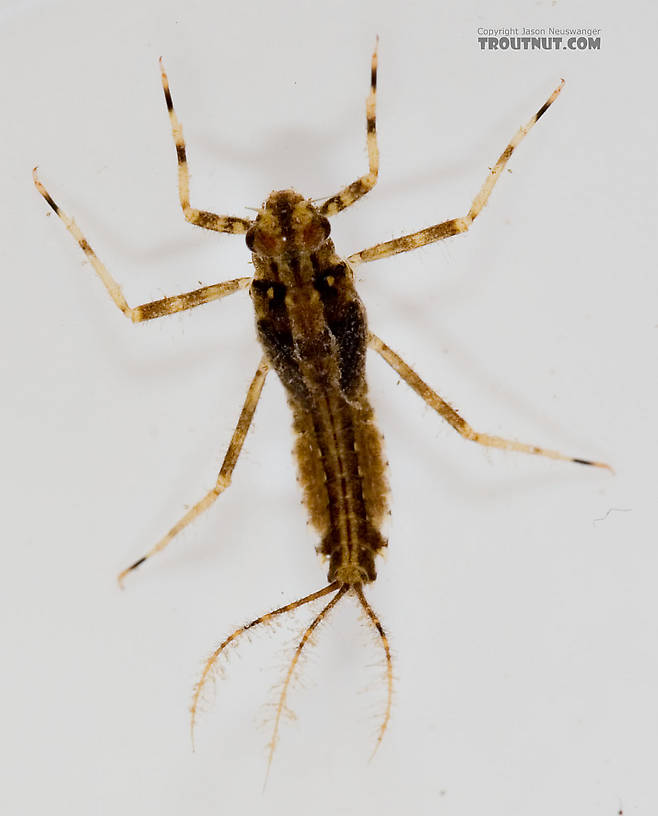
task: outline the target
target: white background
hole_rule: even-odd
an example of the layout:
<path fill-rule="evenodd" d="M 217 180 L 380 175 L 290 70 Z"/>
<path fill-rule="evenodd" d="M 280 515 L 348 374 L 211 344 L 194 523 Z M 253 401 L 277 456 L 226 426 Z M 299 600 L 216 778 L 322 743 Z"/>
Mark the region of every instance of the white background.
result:
<path fill-rule="evenodd" d="M 376 2 L 15 2 L 4 1 L 0 9 L 2 344 L 3 521 L 0 806 L 8 814 L 408 813 L 507 816 L 654 814 L 658 811 L 658 626 L 656 530 L 656 226 L 655 9 L 648 2 L 604 7 L 591 2 L 488 3 Z M 565 76 L 564 93 L 518 150 L 471 234 L 358 269 L 371 326 L 478 429 L 610 462 L 616 473 L 477 448 L 442 423 L 378 358 L 369 362 L 369 382 L 391 466 L 392 508 L 388 553 L 368 594 L 391 638 L 396 674 L 393 720 L 378 755 L 368 764 L 385 699 L 381 652 L 351 599 L 321 629 L 290 698 L 298 721 L 285 722 L 264 796 L 263 786 L 275 691 L 312 609 L 259 634 L 234 651 L 190 751 L 187 704 L 204 658 L 233 627 L 325 584 L 295 481 L 287 405 L 274 376 L 268 382 L 232 486 L 207 515 L 118 590 L 114 575 L 150 547 L 212 484 L 259 357 L 247 293 L 167 319 L 133 327 L 115 308 L 76 245 L 31 185 L 33 164 L 60 205 L 74 217 L 133 305 L 250 273 L 242 238 L 202 232 L 185 223 L 177 203 L 175 158 L 156 62 L 163 54 L 188 145 L 193 205 L 244 217 L 274 189 L 292 186 L 310 197 L 329 196 L 366 170 L 364 105 L 374 35 L 380 35 L 378 118 L 382 166 L 377 190 L 332 222 L 337 249 L 344 254 L 466 212 L 487 171 L 509 139 Z M 483 53 L 476 42 L 477 26 L 589 26 L 602 28 L 601 52 Z"/>

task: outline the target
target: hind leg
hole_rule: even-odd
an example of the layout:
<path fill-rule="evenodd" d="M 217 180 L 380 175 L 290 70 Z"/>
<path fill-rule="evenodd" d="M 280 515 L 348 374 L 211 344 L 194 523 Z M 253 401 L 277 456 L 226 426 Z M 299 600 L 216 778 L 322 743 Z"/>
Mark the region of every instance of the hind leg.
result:
<path fill-rule="evenodd" d="M 143 556 L 119 574 L 118 578 L 119 584 L 123 586 L 123 581 L 127 574 L 136 569 L 152 556 L 166 548 L 172 539 L 213 504 L 218 497 L 230 484 L 233 471 L 239 457 L 246 436 L 252 421 L 262 390 L 269 367 L 268 362 L 263 358 L 251 383 L 239 418 L 214 487 L 180 519 L 158 543 Z"/>
<path fill-rule="evenodd" d="M 612 470 L 608 464 L 570 456 L 545 448 L 475 431 L 458 412 L 425 383 L 396 353 L 374 334 L 369 333 L 369 343 L 416 393 L 463 437 L 484 446 L 531 454 Z"/>

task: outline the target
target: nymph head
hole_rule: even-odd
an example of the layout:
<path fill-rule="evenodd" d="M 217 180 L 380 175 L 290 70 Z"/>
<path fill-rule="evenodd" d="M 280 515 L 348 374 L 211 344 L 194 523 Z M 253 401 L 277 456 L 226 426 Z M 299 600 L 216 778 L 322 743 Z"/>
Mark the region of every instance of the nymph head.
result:
<path fill-rule="evenodd" d="M 321 214 L 310 200 L 304 198 L 293 190 L 274 191 L 265 202 L 253 224 L 246 234 L 246 242 L 249 249 L 260 257 L 275 258 L 280 256 L 314 252 L 329 238 L 330 226 L 328 219 Z"/>

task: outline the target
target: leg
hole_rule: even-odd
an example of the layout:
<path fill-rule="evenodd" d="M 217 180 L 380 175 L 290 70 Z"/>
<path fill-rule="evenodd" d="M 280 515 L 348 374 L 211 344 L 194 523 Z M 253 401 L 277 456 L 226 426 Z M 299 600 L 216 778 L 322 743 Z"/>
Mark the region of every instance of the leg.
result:
<path fill-rule="evenodd" d="M 54 201 L 38 178 L 36 168 L 32 171 L 34 182 L 39 192 L 62 221 L 73 236 L 91 263 L 117 307 L 133 322 L 139 322 L 185 310 L 226 296 L 246 287 L 250 284 L 251 278 L 240 278 L 205 287 L 181 295 L 161 299 L 132 308 L 128 305 L 120 287 L 97 256 L 77 225 Z"/>
<path fill-rule="evenodd" d="M 484 207 L 499 177 L 515 149 L 539 119 L 556 99 L 564 84 L 564 79 L 528 123 L 520 128 L 501 154 L 475 198 L 467 215 L 461 218 L 449 220 L 411 234 L 389 241 L 381 243 L 352 255 L 347 259 L 350 264 L 369 262 L 414 249 L 466 231 Z"/>
<path fill-rule="evenodd" d="M 376 93 L 377 71 L 377 45 L 371 59 L 371 78 L 370 91 L 366 104 L 367 142 L 369 165 L 369 172 L 345 188 L 341 192 L 327 200 L 320 208 L 320 212 L 327 217 L 332 216 L 354 203 L 372 189 L 377 181 L 379 165 L 379 153 L 376 132 Z"/>
<path fill-rule="evenodd" d="M 121 586 L 126 575 L 141 565 L 149 558 L 164 549 L 174 537 L 213 504 L 220 494 L 230 485 L 232 474 L 253 418 L 269 367 L 268 362 L 263 358 L 251 383 L 236 427 L 231 440 L 215 485 L 207 494 L 184 515 L 154 547 L 130 566 L 121 572 L 117 578 Z"/>
<path fill-rule="evenodd" d="M 391 349 L 377 337 L 370 332 L 369 337 L 369 343 L 421 398 L 444 419 L 461 435 L 465 438 L 485 446 L 544 456 L 549 458 L 569 461 L 580 464 L 593 466 L 613 470 L 610 466 L 604 463 L 569 456 L 547 449 L 477 432 L 446 402 L 435 392 Z"/>
<path fill-rule="evenodd" d="M 209 212 L 196 209 L 190 206 L 189 193 L 189 174 L 186 157 L 186 151 L 182 128 L 174 109 L 167 75 L 164 69 L 162 60 L 160 57 L 161 78 L 178 159 L 178 182 L 180 203 L 186 220 L 197 226 L 211 230 L 236 234 L 246 233 L 251 224 L 250 220 L 229 216 L 222 216 Z"/>
<path fill-rule="evenodd" d="M 239 628 L 226 638 L 207 660 L 199 680 L 195 687 L 191 708 L 191 730 L 192 740 L 194 744 L 194 732 L 197 712 L 203 690 L 220 656 L 230 644 L 240 637 L 243 633 L 259 625 L 269 623 L 274 617 L 291 612 L 300 607 L 332 592 L 338 593 L 333 600 L 332 604 L 342 596 L 349 587 L 347 586 L 342 587 L 338 582 L 334 582 L 323 589 L 309 595 L 259 617 L 247 624 Z M 326 615 L 326 607 L 324 611 Z"/>

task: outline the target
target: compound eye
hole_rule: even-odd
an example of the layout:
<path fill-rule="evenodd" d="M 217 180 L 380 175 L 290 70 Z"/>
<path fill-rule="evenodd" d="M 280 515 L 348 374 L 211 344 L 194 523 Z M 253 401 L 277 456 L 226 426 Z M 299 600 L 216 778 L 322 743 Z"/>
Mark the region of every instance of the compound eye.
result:
<path fill-rule="evenodd" d="M 281 239 L 276 235 L 269 232 L 264 228 L 254 225 L 248 231 L 245 238 L 248 248 L 257 255 L 267 257 L 273 257 L 281 253 L 283 248 Z"/>
<path fill-rule="evenodd" d="M 313 220 L 304 230 L 303 237 L 303 242 L 308 249 L 313 250 L 322 244 L 329 236 L 331 229 L 328 219 L 323 216 Z"/>

